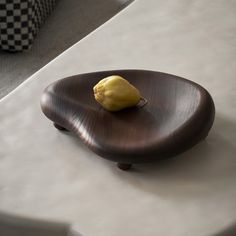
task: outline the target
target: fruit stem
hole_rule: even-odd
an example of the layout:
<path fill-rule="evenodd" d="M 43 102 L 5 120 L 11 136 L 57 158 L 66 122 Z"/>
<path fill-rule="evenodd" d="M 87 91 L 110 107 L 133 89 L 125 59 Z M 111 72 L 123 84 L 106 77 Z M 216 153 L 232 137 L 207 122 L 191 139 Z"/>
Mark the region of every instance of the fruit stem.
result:
<path fill-rule="evenodd" d="M 138 107 L 142 108 L 143 107 L 148 103 L 148 100 L 143 97 L 142 98 L 141 96 L 140 101 L 138 105 Z"/>

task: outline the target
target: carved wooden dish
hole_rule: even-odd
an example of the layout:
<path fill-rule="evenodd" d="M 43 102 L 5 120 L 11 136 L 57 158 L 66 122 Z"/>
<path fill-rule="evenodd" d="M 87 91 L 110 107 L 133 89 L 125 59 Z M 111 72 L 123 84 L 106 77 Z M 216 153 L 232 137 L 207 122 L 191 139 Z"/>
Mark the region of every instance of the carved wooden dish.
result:
<path fill-rule="evenodd" d="M 67 130 L 76 133 L 81 140 L 91 149 L 100 156 L 118 163 L 119 168 L 124 169 L 129 169 L 132 164 L 156 161 L 158 159 L 174 156 L 185 151 L 193 146 L 206 137 L 213 123 L 215 111 L 213 100 L 209 94 L 204 88 L 197 84 L 188 80 L 172 75 L 160 72 L 140 70 L 118 70 L 116 71 L 106 71 L 84 74 L 80 74 L 57 81 L 46 88 L 41 99 L 41 104 L 42 110 L 47 117 L 54 122 L 55 127 L 61 130 Z M 93 86 L 98 83 L 101 79 L 111 75 L 119 75 L 123 77 L 140 90 L 142 96 L 148 100 L 148 104 L 141 108 L 135 107 L 116 112 L 109 112 L 105 110 L 95 101 L 93 93 Z"/>

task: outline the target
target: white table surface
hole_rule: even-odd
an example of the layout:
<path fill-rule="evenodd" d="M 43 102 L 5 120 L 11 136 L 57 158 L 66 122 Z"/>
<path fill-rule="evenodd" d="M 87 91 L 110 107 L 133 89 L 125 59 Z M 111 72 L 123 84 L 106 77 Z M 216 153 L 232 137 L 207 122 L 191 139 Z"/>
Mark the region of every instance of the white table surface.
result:
<path fill-rule="evenodd" d="M 221 232 L 236 223 L 236 78 L 236 23 L 235 19 L 236 1 L 210 0 L 174 0 L 170 1 L 158 0 L 137 0 L 107 23 L 55 59 L 0 102 L 0 210 L 29 216 L 66 221 L 78 225 L 80 232 L 87 236 L 152 236 L 156 235 L 179 236 L 203 236 Z M 121 68 L 150 69 L 175 74 L 192 80 L 202 85 L 211 93 L 216 105 L 216 117 L 214 125 L 207 139 L 189 151 L 175 158 L 153 164 L 137 165 L 131 172 L 123 172 L 116 168 L 115 164 L 96 156 L 76 138 L 71 135 L 57 131 L 41 112 L 39 102 L 43 89 L 50 83 L 58 79 L 80 73 Z"/>

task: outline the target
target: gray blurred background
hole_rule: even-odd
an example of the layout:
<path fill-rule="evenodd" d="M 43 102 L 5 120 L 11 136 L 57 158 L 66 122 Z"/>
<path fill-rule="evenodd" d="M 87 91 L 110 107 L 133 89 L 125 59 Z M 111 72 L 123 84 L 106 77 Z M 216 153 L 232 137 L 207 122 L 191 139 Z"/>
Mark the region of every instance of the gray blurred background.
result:
<path fill-rule="evenodd" d="M 131 0 L 60 0 L 52 14 L 49 16 L 39 32 L 30 51 L 14 53 L 5 52 L 0 50 L 0 99 L 10 92 L 26 79 L 58 55 L 81 39 L 108 20 L 133 1 Z"/>

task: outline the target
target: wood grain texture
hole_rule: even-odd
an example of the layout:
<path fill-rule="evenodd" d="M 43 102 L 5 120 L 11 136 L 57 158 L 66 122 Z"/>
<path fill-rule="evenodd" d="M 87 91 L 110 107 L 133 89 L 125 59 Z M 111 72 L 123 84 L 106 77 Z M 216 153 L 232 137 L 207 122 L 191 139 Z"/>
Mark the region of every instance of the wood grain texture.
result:
<path fill-rule="evenodd" d="M 44 114 L 58 126 L 77 134 L 87 146 L 100 156 L 112 161 L 119 163 L 119 166 L 127 168 L 129 164 L 149 162 L 162 158 L 174 156 L 185 151 L 193 146 L 206 137 L 214 121 L 215 107 L 212 99 L 208 92 L 201 86 L 188 80 L 172 75 L 160 72 L 140 70 L 119 70 L 115 71 L 104 71 L 77 75 L 57 81 L 46 88 L 41 99 L 41 107 Z M 148 104 L 141 108 L 135 107 L 116 112 L 109 112 L 105 110 L 95 101 L 93 93 L 93 86 L 98 83 L 101 79 L 111 75 L 119 75 L 123 77 L 140 90 L 142 96 L 148 100 Z"/>

